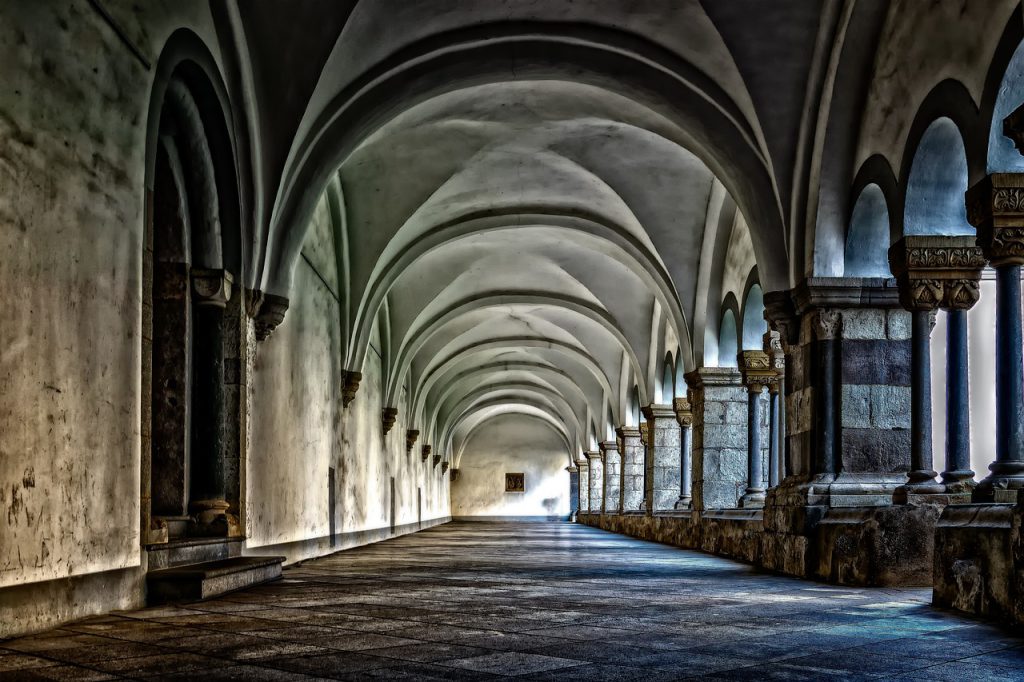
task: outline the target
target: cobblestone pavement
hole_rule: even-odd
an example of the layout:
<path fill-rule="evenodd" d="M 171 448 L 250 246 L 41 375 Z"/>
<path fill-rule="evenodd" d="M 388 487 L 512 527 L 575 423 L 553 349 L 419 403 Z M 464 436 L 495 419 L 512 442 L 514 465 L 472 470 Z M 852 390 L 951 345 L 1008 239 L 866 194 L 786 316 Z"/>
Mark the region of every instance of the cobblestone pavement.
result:
<path fill-rule="evenodd" d="M 121 677 L 195 680 L 384 679 L 483 679 L 506 676 L 537 680 L 672 680 L 692 678 L 723 680 L 1024 680 L 1024 640 L 1003 629 L 929 607 L 930 590 L 842 588 L 761 573 L 734 561 L 638 540 L 572 524 L 454 523 L 287 568 L 283 580 L 206 602 L 120 613 L 79 621 L 37 636 L 0 642 L 0 679 L 102 680 Z"/>

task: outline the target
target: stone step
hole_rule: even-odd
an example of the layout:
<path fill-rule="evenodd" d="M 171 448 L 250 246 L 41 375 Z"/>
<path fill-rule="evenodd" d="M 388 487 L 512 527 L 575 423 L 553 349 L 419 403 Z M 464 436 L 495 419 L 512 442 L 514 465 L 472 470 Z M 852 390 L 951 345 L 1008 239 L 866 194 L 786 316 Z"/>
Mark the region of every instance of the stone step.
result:
<path fill-rule="evenodd" d="M 280 578 L 285 557 L 277 556 L 250 556 L 231 558 L 152 571 L 147 574 L 147 603 L 151 605 L 178 602 L 203 600 Z"/>
<path fill-rule="evenodd" d="M 165 543 L 147 545 L 149 572 L 181 566 L 212 562 L 241 556 L 244 538 L 175 538 Z"/>

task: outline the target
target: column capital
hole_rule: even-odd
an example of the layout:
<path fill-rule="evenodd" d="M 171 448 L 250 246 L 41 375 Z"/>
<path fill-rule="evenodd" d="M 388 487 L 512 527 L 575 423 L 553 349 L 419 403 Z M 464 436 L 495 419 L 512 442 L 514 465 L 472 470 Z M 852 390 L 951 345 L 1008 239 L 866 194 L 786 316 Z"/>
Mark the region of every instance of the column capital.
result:
<path fill-rule="evenodd" d="M 440 454 L 437 454 L 433 455 L 433 465 L 436 469 L 436 467 L 441 461 L 442 457 Z"/>
<path fill-rule="evenodd" d="M 692 407 L 690 401 L 686 398 L 675 398 L 673 401 L 673 408 L 677 421 L 681 427 L 687 427 L 692 426 L 693 418 Z"/>
<path fill-rule="evenodd" d="M 231 297 L 233 281 L 231 273 L 223 269 L 193 268 L 191 270 L 191 278 L 193 299 L 197 305 L 206 306 L 212 306 L 224 308 Z"/>
<path fill-rule="evenodd" d="M 575 460 L 576 465 L 577 469 L 588 466 L 588 461 L 586 457 L 584 452 L 580 457 Z"/>
<path fill-rule="evenodd" d="M 245 289 L 247 313 L 254 321 L 256 340 L 260 342 L 266 340 L 283 321 L 289 306 L 289 300 L 285 297 L 265 293 L 259 290 Z"/>
<path fill-rule="evenodd" d="M 744 383 L 752 393 L 759 393 L 767 386 L 777 381 L 778 377 L 771 358 L 764 350 L 745 350 L 738 353 L 738 363 L 742 373 Z"/>
<path fill-rule="evenodd" d="M 432 450 L 432 446 L 428 444 L 424 444 L 421 449 L 421 458 L 423 462 L 427 462 L 430 457 Z"/>
<path fill-rule="evenodd" d="M 675 418 L 675 414 L 672 405 L 664 404 L 657 404 L 653 403 L 641 408 L 642 413 L 648 422 L 660 419 L 671 418 Z"/>
<path fill-rule="evenodd" d="M 577 473 L 578 473 L 579 469 L 577 466 L 571 466 L 573 465 L 566 467 L 566 472 L 567 470 L 570 474 Z M 457 469 L 452 469 L 452 471 L 457 471 Z"/>
<path fill-rule="evenodd" d="M 605 441 L 598 444 L 599 449 L 603 453 L 610 452 L 618 452 L 618 445 L 616 441 L 612 440 L 610 441 Z"/>
<path fill-rule="evenodd" d="M 649 447 L 650 445 L 651 434 L 651 430 L 648 422 L 643 422 L 639 425 L 640 439 L 642 444 Z"/>
<path fill-rule="evenodd" d="M 342 376 L 342 398 L 343 408 L 348 406 L 354 399 L 358 390 L 362 377 L 361 372 L 353 371 L 343 371 Z"/>
<path fill-rule="evenodd" d="M 449 462 L 445 461 L 441 463 L 441 468 L 442 474 L 448 471 L 449 469 Z"/>
<path fill-rule="evenodd" d="M 897 280 L 901 304 L 909 311 L 930 311 L 940 307 L 949 310 L 966 310 L 971 308 L 979 298 L 979 284 L 986 261 L 985 257 L 975 238 L 970 236 L 936 236 L 910 235 L 902 238 L 890 247 L 888 255 L 891 269 Z"/>
<path fill-rule="evenodd" d="M 588 460 L 588 462 L 598 461 L 602 461 L 603 453 L 600 451 L 588 451 L 583 453 Z"/>
<path fill-rule="evenodd" d="M 419 430 L 411 429 L 406 431 L 406 448 L 408 453 L 411 453 L 420 433 Z"/>
<path fill-rule="evenodd" d="M 454 467 L 449 469 L 449 473 L 450 481 L 453 482 L 458 481 L 460 473 L 460 469 Z"/>
<path fill-rule="evenodd" d="M 966 193 L 967 219 L 978 230 L 977 242 L 990 262 L 994 267 L 1024 265 L 1024 173 L 994 173 L 987 176 L 970 188 Z"/>
<path fill-rule="evenodd" d="M 637 438 L 641 436 L 641 432 L 639 427 L 631 426 L 624 426 L 616 429 L 616 435 L 620 438 Z"/>
<path fill-rule="evenodd" d="M 382 410 L 382 418 L 383 434 L 386 435 L 393 427 L 397 419 L 398 409 L 394 407 L 384 407 Z"/>

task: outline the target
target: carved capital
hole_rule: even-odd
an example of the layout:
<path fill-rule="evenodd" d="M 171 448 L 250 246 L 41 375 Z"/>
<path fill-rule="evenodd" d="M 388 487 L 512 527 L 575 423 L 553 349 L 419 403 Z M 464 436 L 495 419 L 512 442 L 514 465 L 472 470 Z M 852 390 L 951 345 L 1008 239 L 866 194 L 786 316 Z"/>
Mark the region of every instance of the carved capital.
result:
<path fill-rule="evenodd" d="M 581 455 L 580 457 L 575 460 L 577 469 L 579 470 L 583 468 L 588 466 L 588 462 L 585 456 Z"/>
<path fill-rule="evenodd" d="M 245 307 L 246 313 L 251 319 L 255 319 L 258 314 L 264 298 L 264 293 L 257 289 L 245 289 Z"/>
<path fill-rule="evenodd" d="M 642 413 L 648 422 L 655 422 L 659 419 L 674 418 L 675 414 L 672 406 L 652 403 L 640 409 Z"/>
<path fill-rule="evenodd" d="M 832 309 L 819 309 L 814 313 L 812 318 L 815 337 L 820 340 L 833 340 L 839 338 L 842 332 L 842 315 L 838 310 Z"/>
<path fill-rule="evenodd" d="M 382 410 L 382 415 L 383 433 L 386 435 L 393 427 L 396 421 L 398 413 L 398 409 L 393 407 L 384 407 Z"/>
<path fill-rule="evenodd" d="M 583 453 L 590 463 L 597 462 L 603 462 L 603 453 L 600 451 L 588 451 Z"/>
<path fill-rule="evenodd" d="M 641 422 L 639 428 L 641 443 L 649 447 L 651 446 L 651 439 L 652 431 L 649 427 L 649 422 Z"/>
<path fill-rule="evenodd" d="M 762 350 L 747 350 L 739 352 L 738 361 L 744 383 L 752 393 L 760 393 L 764 387 L 777 382 L 778 376 L 773 360 L 769 354 Z"/>
<path fill-rule="evenodd" d="M 265 341 L 280 324 L 283 320 L 289 305 L 288 299 L 271 294 L 261 294 L 261 303 L 254 319 L 255 325 L 255 332 L 257 341 Z"/>
<path fill-rule="evenodd" d="M 443 461 L 441 465 L 441 470 L 443 474 L 449 470 L 449 464 L 447 461 Z"/>
<path fill-rule="evenodd" d="M 424 444 L 421 449 L 421 457 L 423 462 L 427 462 L 430 457 L 432 450 L 432 446 L 428 444 Z"/>
<path fill-rule="evenodd" d="M 989 175 L 968 190 L 966 197 L 968 221 L 977 229 L 977 242 L 990 262 L 995 267 L 1015 265 L 1024 265 L 1024 174 L 1004 173 L 995 173 Z"/>
<path fill-rule="evenodd" d="M 406 435 L 406 448 L 408 453 L 411 453 L 413 449 L 415 443 L 418 438 L 420 432 L 417 430 L 407 430 Z"/>
<path fill-rule="evenodd" d="M 439 463 L 441 462 L 442 457 L 440 454 L 437 454 L 433 455 L 433 466 L 436 468 Z"/>
<path fill-rule="evenodd" d="M 458 468 L 451 468 L 449 471 L 450 481 L 453 482 L 457 481 L 459 479 L 460 471 Z"/>
<path fill-rule="evenodd" d="M 930 311 L 940 307 L 947 309 L 968 309 L 977 301 L 978 283 L 986 263 L 982 250 L 976 243 L 975 238 L 967 236 L 907 236 L 895 243 L 889 250 L 890 267 L 898 282 L 901 305 L 911 311 Z"/>
<path fill-rule="evenodd" d="M 231 297 L 233 278 L 228 271 L 220 269 L 191 268 L 192 294 L 193 301 L 199 306 L 212 306 L 224 308 Z"/>
<path fill-rule="evenodd" d="M 343 407 L 347 407 L 354 399 L 358 390 L 362 377 L 361 372 L 349 371 L 344 371 L 343 376 L 342 397 Z"/>
<path fill-rule="evenodd" d="M 693 415 L 691 403 L 687 398 L 675 398 L 673 401 L 673 408 L 678 422 L 681 427 L 688 427 L 692 426 L 693 420 Z"/>
<path fill-rule="evenodd" d="M 598 444 L 598 446 L 602 454 L 609 452 L 618 452 L 618 446 L 617 442 L 613 440 L 614 441 L 605 441 Z"/>

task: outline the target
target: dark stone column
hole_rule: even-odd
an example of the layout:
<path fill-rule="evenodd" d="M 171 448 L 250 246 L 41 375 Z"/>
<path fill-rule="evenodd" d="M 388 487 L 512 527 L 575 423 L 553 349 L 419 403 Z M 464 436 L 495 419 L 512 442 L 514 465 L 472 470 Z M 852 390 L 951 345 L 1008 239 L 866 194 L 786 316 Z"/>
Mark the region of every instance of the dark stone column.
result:
<path fill-rule="evenodd" d="M 1024 487 L 1024 359 L 1022 353 L 1021 288 L 1020 284 L 1021 266 L 1024 262 L 1024 174 L 991 174 L 969 190 L 966 197 L 969 221 L 977 228 L 978 244 L 997 273 L 996 364 L 996 458 L 990 466 L 990 475 L 980 482 L 974 492 L 975 501 L 1016 502 L 1016 491 Z"/>
<path fill-rule="evenodd" d="M 978 284 L 985 261 L 982 253 L 970 236 L 906 236 L 891 247 L 889 253 L 890 266 L 899 283 L 901 304 L 913 314 L 912 345 L 912 421 L 911 468 L 906 485 L 895 493 L 895 502 L 908 502 L 911 495 L 944 495 L 947 501 L 966 502 L 973 474 L 969 469 L 969 434 L 966 312 L 978 298 Z M 935 483 L 932 462 L 930 336 L 934 310 L 940 306 L 949 312 L 947 366 L 948 370 L 946 395 L 947 411 L 946 470 L 942 484 Z M 948 499 L 949 494 L 962 495 L 961 499 Z"/>
<path fill-rule="evenodd" d="M 599 444 L 603 462 L 603 494 L 602 513 L 611 514 L 616 514 L 620 512 L 621 496 L 620 488 L 622 479 L 621 468 L 621 457 L 616 441 L 607 441 Z"/>
<path fill-rule="evenodd" d="M 767 331 L 764 336 L 764 347 L 771 360 L 774 376 L 768 384 L 769 396 L 769 452 L 768 456 L 769 468 L 769 488 L 777 487 L 785 473 L 785 464 L 782 458 L 783 454 L 780 444 L 781 439 L 780 398 L 785 369 L 785 356 L 781 345 L 780 336 L 777 331 Z"/>
<path fill-rule="evenodd" d="M 226 498 L 226 486 L 224 448 L 225 430 L 224 315 L 227 302 L 231 295 L 232 276 L 224 270 L 192 268 L 192 289 L 194 306 L 192 399 L 191 480 L 190 508 L 196 519 L 190 533 L 198 535 L 229 535 L 233 529 L 237 531 L 237 521 L 232 522 L 227 513 L 230 505 Z"/>
<path fill-rule="evenodd" d="M 675 505 L 676 510 L 686 510 L 691 508 L 692 498 L 692 433 L 693 415 L 690 402 L 685 398 L 674 398 L 673 406 L 680 429 L 680 496 Z"/>
<path fill-rule="evenodd" d="M 644 464 L 645 448 L 643 443 L 640 429 L 636 427 L 622 427 L 616 430 L 617 437 L 621 440 L 621 475 L 619 508 L 621 512 L 639 511 L 643 508 L 644 492 Z"/>
<path fill-rule="evenodd" d="M 760 350 L 741 351 L 738 358 L 744 382 L 748 390 L 747 405 L 747 484 L 745 492 L 738 504 L 743 508 L 761 508 L 765 500 L 765 493 L 762 445 L 763 441 L 762 428 L 763 424 L 762 401 L 765 386 L 774 380 L 775 374 L 769 354 Z"/>

